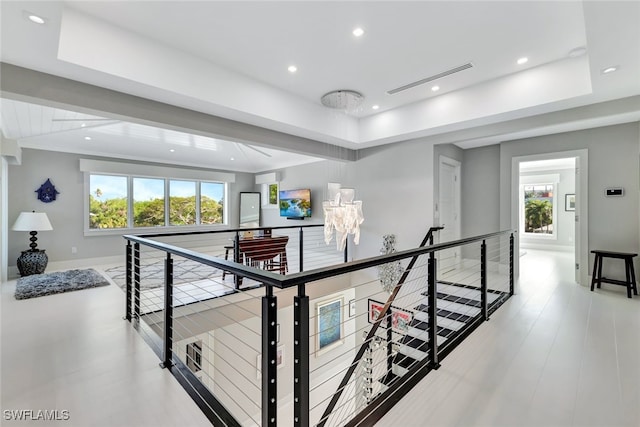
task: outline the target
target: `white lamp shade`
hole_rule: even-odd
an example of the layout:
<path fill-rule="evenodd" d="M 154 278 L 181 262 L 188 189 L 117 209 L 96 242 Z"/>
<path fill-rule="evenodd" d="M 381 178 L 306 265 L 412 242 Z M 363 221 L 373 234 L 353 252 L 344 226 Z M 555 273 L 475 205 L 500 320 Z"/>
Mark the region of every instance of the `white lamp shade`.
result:
<path fill-rule="evenodd" d="M 11 230 L 18 231 L 47 231 L 53 229 L 51 224 L 46 214 L 47 213 L 27 212 L 21 212 L 19 216 L 13 226 Z"/>

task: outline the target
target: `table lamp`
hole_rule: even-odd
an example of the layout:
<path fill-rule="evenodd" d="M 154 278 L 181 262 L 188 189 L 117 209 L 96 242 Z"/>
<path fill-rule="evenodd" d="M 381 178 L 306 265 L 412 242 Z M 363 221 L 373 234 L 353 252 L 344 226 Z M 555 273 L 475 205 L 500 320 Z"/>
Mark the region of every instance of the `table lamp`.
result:
<path fill-rule="evenodd" d="M 37 249 L 37 232 L 52 230 L 52 226 L 46 214 L 34 212 L 21 212 L 14 224 L 12 228 L 13 231 L 29 231 L 31 236 L 30 239 L 30 249 L 22 252 L 17 261 L 17 265 L 21 276 L 26 276 L 34 274 L 42 274 L 45 270 L 48 262 L 48 258 L 44 250 Z"/>

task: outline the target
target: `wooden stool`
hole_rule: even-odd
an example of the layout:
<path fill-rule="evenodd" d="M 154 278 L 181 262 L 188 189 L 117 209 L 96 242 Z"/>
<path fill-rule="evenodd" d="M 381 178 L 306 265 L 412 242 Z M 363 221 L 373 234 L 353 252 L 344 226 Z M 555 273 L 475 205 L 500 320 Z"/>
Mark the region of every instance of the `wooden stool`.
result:
<path fill-rule="evenodd" d="M 638 295 L 636 280 L 633 262 L 633 258 L 638 255 L 635 253 L 626 253 L 594 250 L 590 252 L 595 254 L 594 266 L 591 285 L 591 291 L 594 291 L 594 286 L 597 282 L 597 287 L 600 288 L 602 282 L 625 286 L 627 289 L 627 297 L 632 299 L 631 291 L 633 290 L 635 295 Z M 623 259 L 625 262 L 626 281 L 610 279 L 602 276 L 602 264 L 604 258 L 608 258 Z"/>

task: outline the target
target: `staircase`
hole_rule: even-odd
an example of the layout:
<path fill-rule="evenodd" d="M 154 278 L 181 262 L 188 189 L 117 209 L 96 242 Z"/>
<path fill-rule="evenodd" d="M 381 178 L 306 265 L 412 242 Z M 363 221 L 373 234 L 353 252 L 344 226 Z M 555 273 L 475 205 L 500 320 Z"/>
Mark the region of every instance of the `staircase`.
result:
<path fill-rule="evenodd" d="M 461 336 L 465 331 L 467 326 L 481 316 L 481 297 L 479 289 L 459 284 L 443 282 L 437 282 L 437 343 L 439 348 Z M 420 295 L 424 298 L 413 307 L 414 317 L 409 326 L 406 334 L 399 334 L 394 332 L 394 344 L 397 349 L 397 353 L 393 358 L 391 371 L 386 373 L 379 381 L 386 386 L 391 386 L 397 380 L 408 373 L 410 369 L 429 356 L 428 317 L 428 304 L 426 291 Z M 490 313 L 508 297 L 508 293 L 488 291 L 488 307 Z"/>

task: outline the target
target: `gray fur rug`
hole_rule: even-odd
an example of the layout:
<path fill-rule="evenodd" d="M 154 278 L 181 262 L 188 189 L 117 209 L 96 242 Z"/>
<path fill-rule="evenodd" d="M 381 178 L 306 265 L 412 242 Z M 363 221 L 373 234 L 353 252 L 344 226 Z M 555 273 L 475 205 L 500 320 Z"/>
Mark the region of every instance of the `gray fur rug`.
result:
<path fill-rule="evenodd" d="M 109 285 L 109 281 L 99 273 L 93 269 L 76 270 L 32 275 L 20 278 L 17 282 L 15 294 L 15 298 L 19 300 L 84 289 Z"/>

